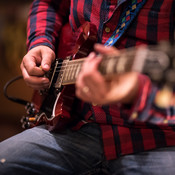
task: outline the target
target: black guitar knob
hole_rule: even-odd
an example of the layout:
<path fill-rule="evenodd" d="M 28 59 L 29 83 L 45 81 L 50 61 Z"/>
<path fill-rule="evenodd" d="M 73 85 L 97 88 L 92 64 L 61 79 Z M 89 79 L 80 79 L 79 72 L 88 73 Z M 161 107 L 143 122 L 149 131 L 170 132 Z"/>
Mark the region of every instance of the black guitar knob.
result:
<path fill-rule="evenodd" d="M 28 115 L 35 115 L 36 111 L 36 110 L 33 104 L 31 103 L 27 103 L 26 107 L 25 107 Z"/>
<path fill-rule="evenodd" d="M 30 122 L 25 122 L 22 124 L 22 128 L 27 129 L 31 128 L 31 126 Z"/>
<path fill-rule="evenodd" d="M 24 116 L 23 116 L 20 121 L 22 123 L 24 123 L 28 121 L 28 117 Z"/>

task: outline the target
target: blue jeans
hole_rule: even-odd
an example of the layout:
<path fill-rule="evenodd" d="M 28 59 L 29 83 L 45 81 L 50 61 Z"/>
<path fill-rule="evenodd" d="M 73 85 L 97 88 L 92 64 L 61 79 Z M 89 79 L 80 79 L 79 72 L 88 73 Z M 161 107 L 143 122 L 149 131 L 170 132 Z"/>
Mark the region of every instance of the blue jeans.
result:
<path fill-rule="evenodd" d="M 108 161 L 104 159 L 102 139 L 100 139 L 101 135 L 100 129 L 97 124 L 92 123 L 84 126 L 78 131 L 74 132 L 68 129 L 61 133 L 51 133 L 42 126 L 36 127 L 25 131 L 0 143 L 0 174 L 3 175 L 72 175 L 70 174 L 79 175 L 101 175 L 105 174 L 126 175 L 175 175 L 175 147 L 164 148 L 133 155 L 127 155 L 114 160 Z"/>

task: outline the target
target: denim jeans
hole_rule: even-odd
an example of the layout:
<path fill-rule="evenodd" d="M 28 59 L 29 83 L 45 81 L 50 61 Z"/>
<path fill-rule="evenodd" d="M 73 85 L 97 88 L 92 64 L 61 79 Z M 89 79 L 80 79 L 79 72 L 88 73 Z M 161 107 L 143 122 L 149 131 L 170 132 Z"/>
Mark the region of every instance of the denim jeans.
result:
<path fill-rule="evenodd" d="M 175 147 L 164 148 L 130 155 L 123 156 L 115 160 L 107 161 L 104 157 L 102 140 L 100 139 L 101 135 L 100 129 L 98 125 L 94 123 L 84 125 L 79 131 L 72 131 L 68 129 L 61 133 L 52 133 L 46 130 L 44 126 L 39 126 L 25 131 L 0 143 L 0 174 L 3 175 L 98 175 L 102 175 L 106 174 L 111 175 L 113 174 L 118 175 L 175 175 Z"/>

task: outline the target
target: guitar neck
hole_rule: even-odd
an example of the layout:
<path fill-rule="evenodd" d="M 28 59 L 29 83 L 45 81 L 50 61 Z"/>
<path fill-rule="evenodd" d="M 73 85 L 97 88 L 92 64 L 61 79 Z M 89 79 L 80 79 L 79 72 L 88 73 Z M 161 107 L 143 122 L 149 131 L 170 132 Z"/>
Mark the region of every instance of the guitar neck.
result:
<path fill-rule="evenodd" d="M 132 71 L 149 74 L 153 79 L 158 79 L 156 78 L 162 79 L 160 77 L 152 77 L 156 75 L 154 70 L 157 70 L 162 72 L 168 67 L 169 63 L 169 59 L 167 55 L 164 51 L 158 50 L 150 50 L 149 48 L 145 47 L 140 47 L 136 49 L 134 48 L 133 48 L 122 50 L 119 56 L 113 55 L 103 56 L 102 60 L 99 65 L 98 69 L 101 74 L 106 78 L 109 79 L 113 77 L 114 75 Z M 61 84 L 64 85 L 75 84 L 76 79 L 81 70 L 82 65 L 85 59 L 86 58 L 81 58 L 83 59 L 68 60 L 64 60 L 60 71 L 61 73 Z M 59 82 L 60 84 L 60 77 L 58 77 L 58 79 L 57 83 Z M 158 75 L 159 73 L 156 76 Z"/>
<path fill-rule="evenodd" d="M 64 64 L 61 70 L 62 72 L 63 70 L 62 85 L 76 84 L 75 83 L 76 79 L 81 70 L 82 65 L 85 59 L 86 58 L 81 58 L 83 59 L 69 60 L 64 61 Z"/>
<path fill-rule="evenodd" d="M 128 50 L 127 52 L 123 52 L 118 56 L 111 55 L 109 56 L 103 56 L 101 63 L 99 65 L 98 69 L 101 74 L 106 78 L 109 78 L 116 74 L 132 71 L 134 67 L 133 67 L 135 60 L 134 61 L 135 55 L 135 50 Z M 66 60 L 62 69 L 60 70 L 63 71 L 62 85 L 65 85 L 74 84 L 79 73 L 80 73 L 82 65 L 85 59 L 86 58 L 81 58 L 83 59 L 72 60 L 68 61 Z M 136 65 L 135 67 L 137 67 Z"/>

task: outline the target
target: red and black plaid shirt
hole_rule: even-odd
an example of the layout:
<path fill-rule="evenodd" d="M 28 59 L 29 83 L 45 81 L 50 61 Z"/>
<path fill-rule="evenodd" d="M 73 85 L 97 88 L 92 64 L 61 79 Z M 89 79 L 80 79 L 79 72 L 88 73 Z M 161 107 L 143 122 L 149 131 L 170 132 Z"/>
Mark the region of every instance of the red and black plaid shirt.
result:
<path fill-rule="evenodd" d="M 85 120 L 93 119 L 95 122 L 99 123 L 101 128 L 105 154 L 107 159 L 113 159 L 122 155 L 139 152 L 162 147 L 175 145 L 175 106 L 169 106 L 168 108 L 164 109 L 157 107 L 154 103 L 154 98 L 157 92 L 156 88 L 151 83 L 148 77 L 141 75 L 139 77 L 139 90 L 137 99 L 132 106 L 125 106 L 118 104 L 100 107 L 88 104 L 84 104 L 82 114 Z M 27 39 L 28 50 L 38 45 L 45 45 L 55 50 L 56 41 L 59 36 L 59 32 L 63 24 L 69 21 L 74 31 L 86 21 L 89 21 L 95 24 L 98 30 L 99 42 L 104 43 L 111 36 L 117 25 L 122 11 L 127 5 L 128 1 L 124 0 L 63 0 L 34 0 L 30 12 L 28 22 L 28 41 Z M 120 40 L 115 44 L 118 49 L 126 48 L 142 44 L 157 44 L 158 41 L 165 40 L 173 41 L 174 39 L 175 0 L 148 0 L 140 11 L 138 15 L 126 31 Z M 138 115 L 139 120 L 135 120 L 129 123 L 129 119 L 134 115 Z"/>

